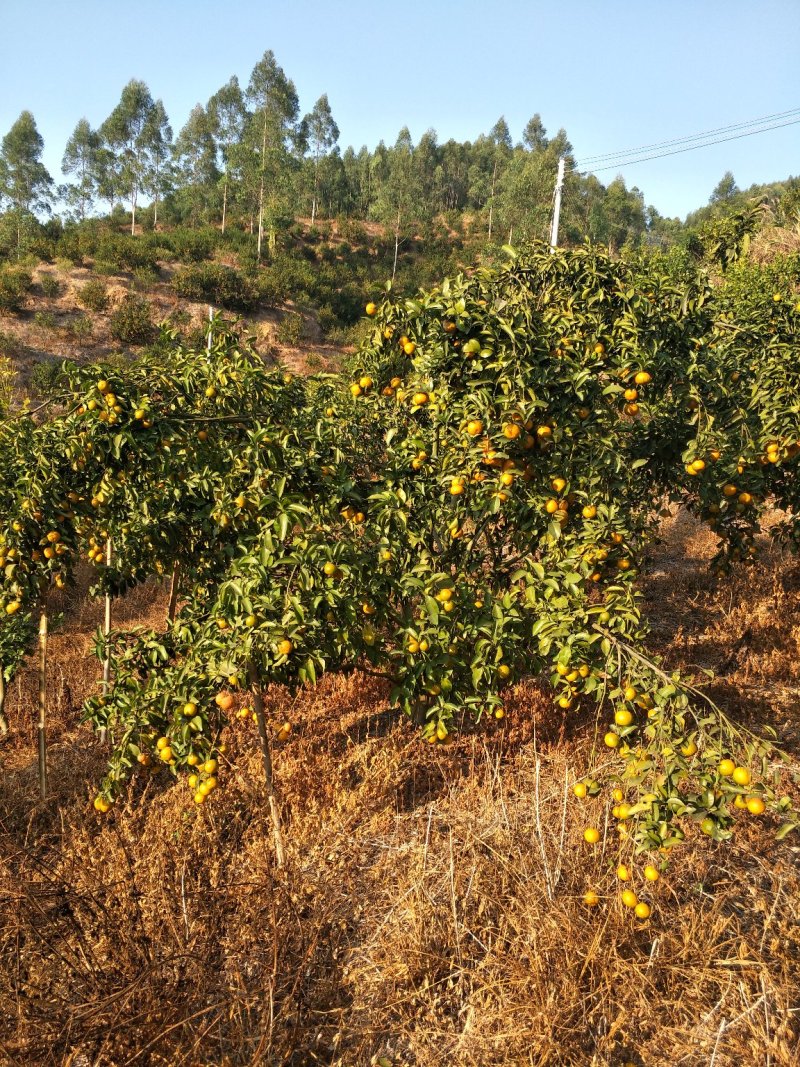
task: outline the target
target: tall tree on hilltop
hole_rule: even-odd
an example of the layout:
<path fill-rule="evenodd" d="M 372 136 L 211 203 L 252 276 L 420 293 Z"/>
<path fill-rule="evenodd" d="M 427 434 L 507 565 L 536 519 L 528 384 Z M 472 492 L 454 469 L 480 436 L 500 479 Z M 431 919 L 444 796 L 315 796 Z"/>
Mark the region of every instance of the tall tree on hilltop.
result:
<path fill-rule="evenodd" d="M 61 167 L 64 174 L 74 175 L 74 182 L 63 185 L 59 188 L 59 195 L 80 221 L 84 220 L 99 190 L 100 174 L 100 157 L 101 139 L 99 133 L 92 130 L 86 118 L 82 118 L 76 126 L 66 145 Z"/>
<path fill-rule="evenodd" d="M 244 96 L 236 76 L 234 76 L 210 98 L 206 109 L 212 133 L 215 139 L 222 162 L 222 183 L 223 187 L 221 233 L 225 233 L 227 219 L 230 181 L 234 147 L 241 142 L 247 118 Z"/>
<path fill-rule="evenodd" d="M 732 171 L 727 171 L 722 178 L 713 191 L 709 200 L 709 205 L 715 205 L 724 204 L 732 200 L 740 191 L 736 183 Z"/>
<path fill-rule="evenodd" d="M 217 147 L 212 130 L 213 124 L 206 110 L 199 102 L 192 110 L 186 123 L 179 133 L 174 146 L 174 157 L 181 180 L 180 197 L 186 204 L 191 221 L 196 224 L 200 218 L 208 223 L 211 206 L 211 201 L 219 175 L 216 164 Z"/>
<path fill-rule="evenodd" d="M 375 213 L 381 222 L 392 227 L 394 238 L 394 254 L 392 274 L 392 282 L 396 275 L 400 243 L 415 215 L 415 209 L 419 209 L 419 185 L 414 167 L 414 148 L 409 129 L 405 126 L 400 132 L 393 148 L 388 152 L 382 144 L 378 146 L 385 154 L 381 161 L 380 181 L 375 204 Z"/>
<path fill-rule="evenodd" d="M 327 94 L 323 94 L 316 103 L 310 113 L 303 118 L 304 131 L 307 138 L 313 161 L 313 182 L 311 224 L 313 227 L 317 213 L 320 163 L 337 143 L 339 136 L 339 129 L 332 116 Z"/>
<path fill-rule="evenodd" d="M 162 101 L 158 99 L 148 116 L 145 138 L 149 160 L 149 165 L 145 178 L 145 191 L 152 196 L 154 210 L 153 217 L 153 230 L 157 227 L 159 203 L 169 188 L 171 178 L 169 164 L 173 148 L 172 142 L 173 132 Z"/>
<path fill-rule="evenodd" d="M 544 150 L 548 145 L 548 140 L 543 122 L 539 113 L 535 113 L 525 126 L 522 137 L 523 143 L 530 151 L 535 152 Z"/>
<path fill-rule="evenodd" d="M 260 262 L 266 220 L 268 225 L 270 249 L 274 248 L 276 219 L 288 186 L 288 176 L 293 168 L 289 151 L 297 134 L 299 103 L 295 86 L 277 63 L 272 51 L 268 50 L 253 70 L 245 97 L 253 111 L 245 132 L 245 159 L 257 190 L 256 206 L 258 222 L 257 255 Z"/>
<path fill-rule="evenodd" d="M 505 119 L 502 115 L 490 132 L 489 139 L 494 146 L 492 175 L 489 200 L 488 237 L 490 241 L 492 237 L 493 221 L 496 188 L 499 174 L 507 163 L 512 153 L 512 139 Z"/>
<path fill-rule="evenodd" d="M 17 253 L 21 250 L 23 222 L 32 218 L 35 211 L 50 213 L 53 180 L 41 160 L 44 143 L 31 112 L 24 110 L 0 143 L 0 203 L 7 200 L 16 218 L 17 240 Z"/>
<path fill-rule="evenodd" d="M 101 135 L 113 154 L 113 168 L 117 185 L 127 191 L 131 212 L 131 233 L 135 234 L 135 217 L 139 195 L 147 186 L 150 164 L 149 153 L 152 146 L 153 126 L 152 113 L 155 107 L 150 91 L 143 81 L 132 79 L 123 89 L 119 103 L 100 128 Z"/>

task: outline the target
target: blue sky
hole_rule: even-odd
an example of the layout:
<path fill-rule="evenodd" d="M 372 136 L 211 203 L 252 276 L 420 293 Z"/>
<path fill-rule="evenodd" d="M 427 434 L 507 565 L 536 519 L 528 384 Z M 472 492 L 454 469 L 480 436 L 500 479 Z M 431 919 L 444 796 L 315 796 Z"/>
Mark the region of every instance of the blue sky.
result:
<path fill-rule="evenodd" d="M 58 180 L 65 141 L 82 115 L 97 126 L 113 108 L 127 79 L 141 77 L 165 104 L 176 134 L 195 102 L 203 102 L 235 72 L 244 85 L 256 60 L 270 47 L 296 85 L 304 112 L 326 91 L 345 146 L 393 142 L 404 124 L 415 139 L 432 126 L 441 139 L 473 139 L 504 114 L 516 140 L 531 114 L 539 111 L 549 132 L 565 127 L 578 159 L 679 137 L 800 106 L 800 0 L 512 0 L 393 0 L 295 0 L 291 3 L 272 0 L 141 0 L 137 5 L 95 0 L 0 0 L 0 20 L 6 45 L 0 67 L 0 134 L 5 133 L 23 108 L 33 112 L 45 141 L 45 162 Z M 622 169 L 628 185 L 637 185 L 663 215 L 682 215 L 705 202 L 722 174 L 730 168 L 741 187 L 800 174 L 800 124 L 790 128 Z M 598 175 L 606 184 L 615 174 L 608 171 Z"/>

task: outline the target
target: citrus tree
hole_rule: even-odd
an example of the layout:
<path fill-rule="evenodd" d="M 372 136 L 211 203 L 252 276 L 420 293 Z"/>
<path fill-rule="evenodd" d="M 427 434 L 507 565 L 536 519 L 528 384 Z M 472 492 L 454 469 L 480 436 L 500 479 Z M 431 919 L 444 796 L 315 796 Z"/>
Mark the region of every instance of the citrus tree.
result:
<path fill-rule="evenodd" d="M 155 573 L 173 573 L 180 584 L 180 609 L 163 629 L 97 635 L 97 654 L 110 660 L 113 684 L 88 702 L 85 716 L 112 739 L 112 759 L 95 806 L 107 811 L 133 771 L 156 767 L 187 776 L 195 802 L 201 805 L 219 784 L 219 738 L 239 687 L 252 692 L 267 764 L 268 747 L 259 694 L 267 681 L 312 685 L 322 672 L 367 665 L 387 676 L 393 702 L 414 718 L 427 742 L 446 744 L 454 732 L 503 715 L 503 688 L 528 673 L 545 677 L 561 712 L 590 700 L 609 710 L 594 777 L 575 786 L 584 796 L 608 778 L 619 797 L 614 813 L 640 850 L 667 849 L 682 839 L 691 821 L 716 839 L 730 836 L 736 808 L 787 811 L 783 833 L 796 824 L 771 772 L 772 747 L 730 723 L 717 707 L 648 657 L 636 583 L 661 510 L 670 499 L 688 502 L 721 533 L 721 565 L 746 556 L 769 492 L 793 515 L 799 383 L 785 359 L 797 321 L 789 290 L 732 310 L 703 275 L 677 277 L 650 262 L 616 262 L 592 247 L 554 254 L 544 247 L 509 254 L 508 264 L 452 279 L 414 298 L 367 305 L 372 331 L 354 358 L 350 377 L 295 378 L 265 367 L 249 345 L 217 324 L 209 347 L 197 352 L 180 346 L 121 370 L 72 368 L 60 415 L 5 433 L 5 451 L 26 450 L 5 487 L 4 647 L 25 646 L 24 621 L 50 585 L 70 583 L 80 557 L 97 567 L 94 591 L 117 594 Z"/>

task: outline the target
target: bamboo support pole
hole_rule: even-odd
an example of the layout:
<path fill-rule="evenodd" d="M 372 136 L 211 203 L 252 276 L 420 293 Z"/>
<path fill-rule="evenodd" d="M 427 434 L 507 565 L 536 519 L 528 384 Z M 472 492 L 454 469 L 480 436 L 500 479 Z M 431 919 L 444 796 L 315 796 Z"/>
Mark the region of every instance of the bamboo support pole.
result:
<path fill-rule="evenodd" d="M 266 725 L 263 700 L 258 673 L 252 661 L 248 666 L 248 678 L 253 697 L 253 701 L 257 722 L 266 782 L 269 812 L 272 825 L 275 844 L 277 867 L 283 867 L 285 861 L 281 831 L 279 811 L 274 789 L 274 781 L 272 757 Z"/>

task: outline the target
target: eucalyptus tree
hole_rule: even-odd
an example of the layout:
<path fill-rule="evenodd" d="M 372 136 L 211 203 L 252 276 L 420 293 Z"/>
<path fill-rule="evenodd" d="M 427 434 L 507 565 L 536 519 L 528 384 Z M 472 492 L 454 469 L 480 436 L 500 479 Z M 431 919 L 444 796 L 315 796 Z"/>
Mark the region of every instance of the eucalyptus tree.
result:
<path fill-rule="evenodd" d="M 268 50 L 253 69 L 246 93 L 246 99 L 252 111 L 244 131 L 242 160 L 249 177 L 249 183 L 256 193 L 255 207 L 258 223 L 257 256 L 260 261 L 266 222 L 270 247 L 274 247 L 277 219 L 286 205 L 290 194 L 293 163 L 291 152 L 295 147 L 298 130 L 299 101 L 294 84 L 278 64 L 272 51 Z"/>
<path fill-rule="evenodd" d="M 323 94 L 318 100 L 309 114 L 304 117 L 303 126 L 313 164 L 313 177 L 311 223 L 314 225 L 318 207 L 318 197 L 320 173 L 320 165 L 337 143 L 339 136 L 339 129 L 333 118 L 327 94 Z"/>
<path fill-rule="evenodd" d="M 100 163 L 101 138 L 98 132 L 93 130 L 86 118 L 82 118 L 77 124 L 66 145 L 61 167 L 63 174 L 73 176 L 73 182 L 60 186 L 59 195 L 66 204 L 68 209 L 79 221 L 83 221 L 90 210 L 99 191 L 101 170 Z"/>
<path fill-rule="evenodd" d="M 111 168 L 117 188 L 126 190 L 131 212 L 131 233 L 135 234 L 136 210 L 140 195 L 147 188 L 152 166 L 151 153 L 153 149 L 156 124 L 154 120 L 155 103 L 147 86 L 143 81 L 132 79 L 122 90 L 120 101 L 100 128 L 101 136 L 111 152 Z"/>
<path fill-rule="evenodd" d="M 221 232 L 225 234 L 235 145 L 241 143 L 248 115 L 243 94 L 237 76 L 233 77 L 209 99 L 206 109 L 210 128 L 215 141 L 222 165 L 222 207 Z"/>
<path fill-rule="evenodd" d="M 53 184 L 52 178 L 41 160 L 44 143 L 31 112 L 24 110 L 0 143 L 0 203 L 9 203 L 16 224 L 17 254 L 21 251 L 24 222 L 32 220 L 37 212 L 50 213 Z"/>

